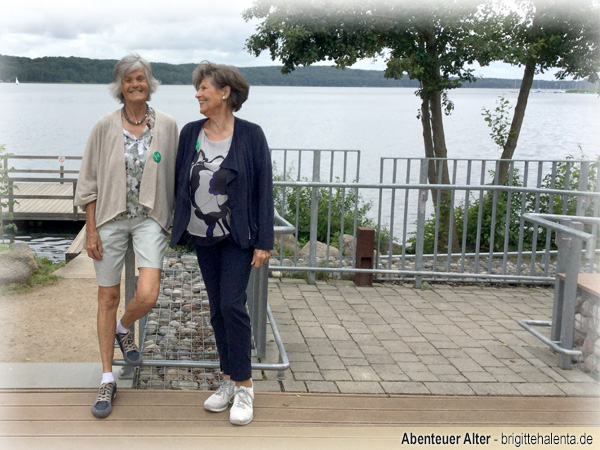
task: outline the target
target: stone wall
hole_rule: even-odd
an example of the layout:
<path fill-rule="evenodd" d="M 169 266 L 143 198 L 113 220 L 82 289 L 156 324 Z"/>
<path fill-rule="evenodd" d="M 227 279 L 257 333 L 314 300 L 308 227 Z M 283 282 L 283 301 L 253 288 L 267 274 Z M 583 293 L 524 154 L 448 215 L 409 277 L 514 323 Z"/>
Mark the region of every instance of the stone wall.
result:
<path fill-rule="evenodd" d="M 583 356 L 580 363 L 583 369 L 593 375 L 596 379 L 600 380 L 600 297 L 589 295 L 591 294 L 582 294 L 577 297 L 575 324 L 575 345 L 582 350 Z"/>

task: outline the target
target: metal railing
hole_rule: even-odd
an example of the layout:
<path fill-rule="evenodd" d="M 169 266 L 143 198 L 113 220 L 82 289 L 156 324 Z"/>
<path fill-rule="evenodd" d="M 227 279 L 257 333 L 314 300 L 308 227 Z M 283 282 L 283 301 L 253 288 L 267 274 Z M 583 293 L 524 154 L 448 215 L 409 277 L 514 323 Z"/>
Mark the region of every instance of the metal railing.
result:
<path fill-rule="evenodd" d="M 511 283 L 553 283 L 557 253 L 550 230 L 539 230 L 522 218 L 525 213 L 556 212 L 567 214 L 598 216 L 600 201 L 600 183 L 595 183 L 599 161 L 457 160 L 383 158 L 380 167 L 379 183 L 327 181 L 314 181 L 297 175 L 295 179 L 280 177 L 274 181 L 276 204 L 290 222 L 296 223 L 299 233 L 290 247 L 276 241 L 277 261 L 270 270 L 293 274 L 304 273 L 312 283 L 316 274 L 341 277 L 362 272 L 374 274 L 377 280 L 413 281 L 418 287 L 424 280 Z M 356 269 L 354 254 L 356 229 L 366 217 L 376 230 L 376 255 L 374 269 Z M 429 183 L 429 167 L 443 162 L 449 165 L 450 184 Z M 508 162 L 510 168 L 506 185 L 498 185 L 493 176 L 502 162 Z M 336 252 L 344 247 L 341 236 L 346 232 L 350 242 L 345 254 Z M 310 233 L 298 225 L 310 215 Z M 320 165 L 319 150 L 313 150 L 313 166 Z M 353 200 L 332 205 L 332 198 L 349 198 Z M 598 262 L 594 260 L 584 270 L 597 271 Z M 332 227 L 332 217 L 342 216 L 342 222 Z M 316 258 L 317 246 L 323 247 L 323 257 Z M 371 201 L 371 209 L 364 214 L 365 201 Z M 343 218 L 348 219 L 353 226 L 344 227 Z M 327 172 L 324 168 L 313 168 L 314 173 Z M 445 204 L 440 200 L 445 192 L 448 199 Z M 297 241 L 308 242 L 304 250 Z M 591 234 L 598 235 L 598 227 L 594 226 Z M 313 231 L 317 228 L 321 230 L 319 239 Z M 445 207 L 447 222 L 443 221 Z"/>
<path fill-rule="evenodd" d="M 259 362 L 252 362 L 252 369 L 277 371 L 279 380 L 285 379 L 285 372 L 290 365 L 284 345 L 268 302 L 268 263 L 259 269 L 252 269 L 247 289 L 247 306 L 251 321 L 251 327 L 253 347 Z M 215 354 L 211 359 L 196 360 L 150 359 L 145 358 L 141 367 L 156 367 L 218 369 L 220 366 Z M 130 241 L 125 260 L 125 290 L 126 306 L 135 295 L 136 282 L 134 252 Z M 278 362 L 261 362 L 266 356 L 267 325 L 270 325 L 278 353 Z M 287 234 L 295 232 L 295 228 L 276 213 L 274 231 L 276 235 Z M 134 375 L 134 368 L 130 366 L 122 359 L 114 359 L 113 365 L 122 366 L 120 377 L 124 379 L 131 379 Z M 139 320 L 138 339 L 142 353 L 144 351 L 143 344 L 146 338 L 147 316 Z M 135 334 L 135 323 L 130 330 Z M 195 271 L 199 273 L 199 268 Z"/>
<path fill-rule="evenodd" d="M 373 273 L 376 281 L 408 281 L 420 286 L 423 281 L 456 281 L 498 283 L 553 283 L 558 248 L 553 243 L 552 230 L 540 229 L 522 219 L 525 213 L 552 213 L 596 217 L 600 215 L 600 185 L 597 181 L 599 162 L 576 160 L 518 160 L 383 158 L 377 163 L 362 159 L 359 150 L 272 149 L 272 154 L 276 175 L 274 179 L 276 208 L 296 229 L 292 238 L 278 235 L 270 271 L 295 276 L 306 275 L 310 284 L 318 277 L 348 277 L 361 272 Z M 357 226 L 372 226 L 376 232 L 374 269 L 356 269 L 355 244 Z M 67 157 L 65 169 L 16 168 L 9 178 L 20 172 L 50 180 L 45 171 L 55 174 L 76 174 L 81 157 Z M 502 163 L 509 163 L 507 185 L 498 185 L 493 175 Z M 8 168 L 8 161 L 14 159 L 28 164 L 34 160 L 59 160 L 55 157 L 7 156 L 3 163 Z M 429 173 L 432 167 L 437 168 L 438 182 L 432 184 Z M 448 185 L 441 182 L 444 165 L 448 167 Z M 583 269 L 592 272 L 598 270 L 598 260 Z M 598 226 L 589 231 L 598 236 Z M 440 201 L 445 192 L 448 198 L 447 202 Z M 62 178 L 75 184 L 76 179 Z M 369 181 L 364 181 L 367 168 Z"/>

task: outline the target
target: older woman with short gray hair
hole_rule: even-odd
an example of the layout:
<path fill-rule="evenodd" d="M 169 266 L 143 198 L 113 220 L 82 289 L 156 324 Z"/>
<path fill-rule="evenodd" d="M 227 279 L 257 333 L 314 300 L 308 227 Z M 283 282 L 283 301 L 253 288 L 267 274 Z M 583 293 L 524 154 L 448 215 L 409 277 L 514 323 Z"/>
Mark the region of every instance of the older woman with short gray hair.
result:
<path fill-rule="evenodd" d="M 160 83 L 155 77 L 153 71 L 149 62 L 134 53 L 126 56 L 116 63 L 113 72 L 113 80 L 109 86 L 109 90 L 113 97 L 123 104 L 125 103 L 125 97 L 124 97 L 121 84 L 126 75 L 139 69 L 144 70 L 148 86 L 148 95 L 146 100 L 150 101 L 153 93 L 155 93 Z"/>
<path fill-rule="evenodd" d="M 103 372 L 97 397 L 92 407 L 94 417 L 103 418 L 110 414 L 117 387 L 112 371 L 115 338 L 120 346 L 125 362 L 131 365 L 142 365 L 142 355 L 129 328 L 153 307 L 158 297 L 163 259 L 167 242 L 167 234 L 171 226 L 174 198 L 175 163 L 178 141 L 178 130 L 175 120 L 170 116 L 152 108 L 147 103 L 159 84 L 149 63 L 138 55 L 132 54 L 120 60 L 114 67 L 113 80 L 109 87 L 111 94 L 122 104 L 121 108 L 102 117 L 93 127 L 83 156 L 74 203 L 86 210 L 86 248 L 88 256 L 93 259 L 98 287 L 97 329 Z M 136 294 L 127 307 L 123 316 L 117 322 L 117 312 L 120 301 L 121 274 L 129 240 L 132 241 L 139 272 Z"/>

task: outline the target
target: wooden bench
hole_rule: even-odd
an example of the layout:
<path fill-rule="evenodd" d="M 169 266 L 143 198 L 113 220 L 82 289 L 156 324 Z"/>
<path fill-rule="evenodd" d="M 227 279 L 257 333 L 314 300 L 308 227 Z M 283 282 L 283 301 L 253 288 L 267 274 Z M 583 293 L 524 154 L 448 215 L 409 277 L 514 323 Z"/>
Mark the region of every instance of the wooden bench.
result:
<path fill-rule="evenodd" d="M 578 291 L 590 296 L 595 297 L 600 297 L 600 274 L 596 273 L 580 273 L 578 276 L 577 283 Z M 565 273 L 561 273 L 556 275 L 558 279 L 565 281 Z"/>

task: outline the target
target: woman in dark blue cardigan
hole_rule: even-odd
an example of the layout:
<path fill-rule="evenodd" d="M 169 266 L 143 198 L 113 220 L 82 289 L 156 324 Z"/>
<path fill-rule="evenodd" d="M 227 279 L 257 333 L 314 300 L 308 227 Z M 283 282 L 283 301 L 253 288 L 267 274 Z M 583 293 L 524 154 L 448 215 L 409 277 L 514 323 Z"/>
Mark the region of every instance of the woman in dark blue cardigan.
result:
<path fill-rule="evenodd" d="M 252 420 L 254 395 L 251 376 L 251 338 L 250 319 L 246 310 L 246 288 L 252 267 L 260 268 L 268 261 L 274 240 L 272 170 L 269 148 L 262 129 L 257 125 L 234 116 L 248 97 L 249 84 L 234 67 L 203 62 L 194 71 L 193 81 L 201 113 L 208 118 L 189 123 L 181 130 L 176 165 L 176 194 L 175 213 L 171 239 L 172 245 L 186 245 L 195 248 L 210 302 L 211 318 L 225 382 L 204 404 L 205 409 L 215 412 L 225 411 L 231 403 L 230 422 L 243 426 Z"/>

